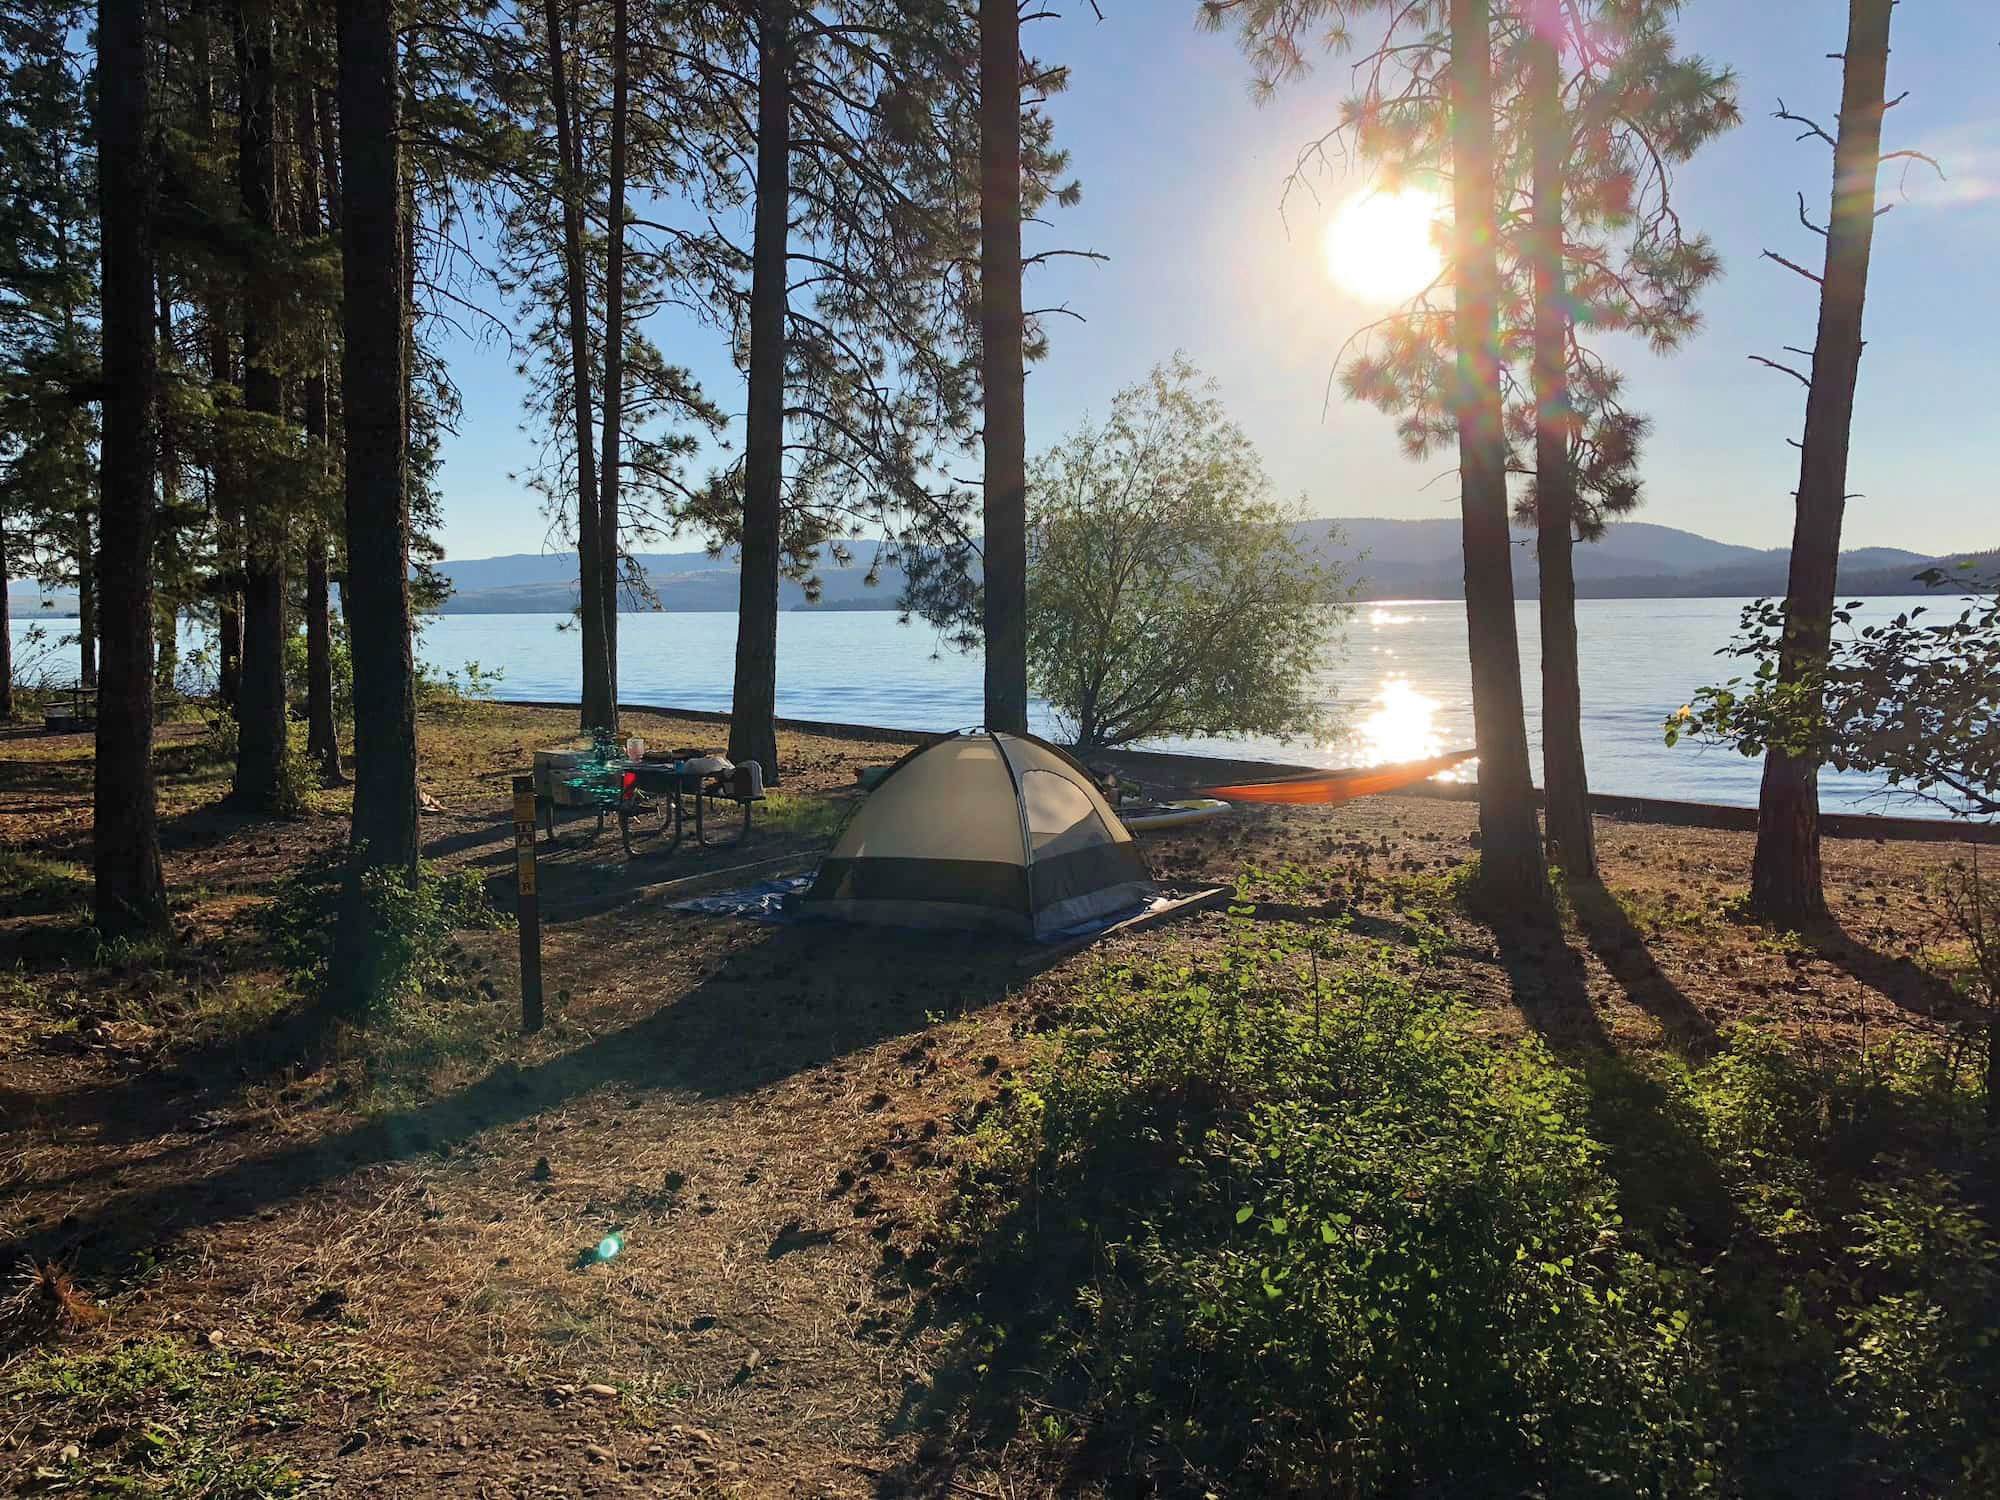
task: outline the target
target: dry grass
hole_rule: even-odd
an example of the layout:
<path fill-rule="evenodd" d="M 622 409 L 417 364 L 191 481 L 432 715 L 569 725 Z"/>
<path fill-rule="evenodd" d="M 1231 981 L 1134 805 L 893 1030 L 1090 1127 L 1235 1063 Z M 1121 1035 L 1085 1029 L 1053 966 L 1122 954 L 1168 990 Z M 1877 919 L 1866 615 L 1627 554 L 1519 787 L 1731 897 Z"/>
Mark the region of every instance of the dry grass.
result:
<path fill-rule="evenodd" d="M 0 985 L 0 1251 L 64 1259 L 69 1296 L 108 1315 L 65 1342 L 103 1355 L 154 1338 L 296 1362 L 315 1395 L 291 1402 L 285 1430 L 229 1434 L 233 1464 L 280 1452 L 305 1483 L 386 1495 L 890 1493 L 927 1440 L 896 1419 L 936 1356 L 927 1240 L 965 1131 L 1007 1086 L 1029 1040 L 1104 963 L 1198 955 L 1223 929 L 1219 913 L 1106 944 L 1040 973 L 1012 945 L 728 922 L 672 911 L 643 885 L 823 842 L 858 766 L 894 759 L 902 745 L 785 737 L 786 806 L 743 849 L 634 860 L 577 822 L 543 861 L 550 1026 L 518 1036 L 512 931 L 463 934 L 458 987 L 424 1018 L 424 1046 L 353 1034 L 307 1052 L 285 1028 L 289 997 L 250 917 L 286 874 L 343 836 L 338 790 L 317 817 L 278 825 L 218 810 L 227 770 L 200 759 L 198 726 L 164 736 L 161 797 L 179 940 L 151 950 L 98 951 L 82 923 L 89 747 L 27 735 L 0 742 L 0 937 L 15 963 Z M 1540 1029 L 1567 1046 L 1699 1050 L 1736 1020 L 1809 1031 L 1840 1047 L 1948 1027 L 1952 996 L 1927 959 L 1946 940 L 1923 876 L 1951 853 L 1936 846 L 1835 843 L 1827 851 L 1839 932 L 1797 944 L 1729 919 L 1749 847 L 1742 835 L 1604 823 L 1605 891 L 1580 895 L 1564 935 L 1523 934 L 1452 908 L 1444 884 L 1469 851 L 1470 807 L 1419 799 L 1379 799 L 1336 810 L 1253 810 L 1148 845 L 1163 879 L 1214 881 L 1294 865 L 1300 876 L 1250 887 L 1259 919 L 1338 915 L 1344 941 L 1409 943 L 1422 923 L 1446 982 L 1478 1001 L 1496 1035 Z M 500 878 L 512 865 L 507 785 L 534 747 L 568 737 L 571 715 L 486 705 L 425 715 L 423 757 L 429 857 Z M 0 1482 L 28 1477 L 87 1435 L 51 1407 L 0 1444 Z M 657 744 L 720 744 L 717 726 L 632 714 L 626 727 Z M 0 1361 L 0 1387 L 40 1357 L 24 1350 Z M 614 1229 L 627 1248 L 608 1263 L 586 1253 Z"/>

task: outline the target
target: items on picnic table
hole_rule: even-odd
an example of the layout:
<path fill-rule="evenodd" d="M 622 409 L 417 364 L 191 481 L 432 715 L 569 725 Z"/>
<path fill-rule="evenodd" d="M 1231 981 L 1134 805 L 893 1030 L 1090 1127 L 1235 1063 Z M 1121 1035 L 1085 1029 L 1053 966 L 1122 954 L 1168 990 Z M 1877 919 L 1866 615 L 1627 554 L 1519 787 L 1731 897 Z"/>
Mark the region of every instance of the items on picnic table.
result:
<path fill-rule="evenodd" d="M 741 842 L 748 833 L 755 803 L 764 800 L 763 769 L 753 760 L 740 765 L 696 747 L 649 753 L 642 738 L 633 737 L 621 748 L 608 735 L 598 734 L 589 750 L 537 750 L 533 759 L 537 809 L 553 842 L 556 807 L 595 808 L 601 833 L 606 814 L 616 815 L 625 852 L 632 855 L 635 819 L 652 807 L 659 813 L 658 835 L 672 835 L 658 852 L 667 854 L 679 846 L 691 815 L 697 844 L 702 847 L 725 847 Z M 741 808 L 741 822 L 733 838 L 710 839 L 707 828 L 710 804 L 732 803 Z"/>

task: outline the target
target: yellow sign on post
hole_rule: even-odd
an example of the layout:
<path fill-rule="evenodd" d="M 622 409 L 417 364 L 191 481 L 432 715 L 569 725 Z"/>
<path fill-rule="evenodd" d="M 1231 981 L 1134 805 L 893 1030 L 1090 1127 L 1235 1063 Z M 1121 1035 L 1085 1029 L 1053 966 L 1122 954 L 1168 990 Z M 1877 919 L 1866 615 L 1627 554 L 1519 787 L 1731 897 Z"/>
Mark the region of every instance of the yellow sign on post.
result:
<path fill-rule="evenodd" d="M 513 781 L 513 805 L 517 860 L 517 906 L 520 941 L 522 1025 L 525 1032 L 535 1032 L 542 1028 L 544 1016 L 542 985 L 535 835 L 537 818 L 533 776 L 516 776 Z"/>

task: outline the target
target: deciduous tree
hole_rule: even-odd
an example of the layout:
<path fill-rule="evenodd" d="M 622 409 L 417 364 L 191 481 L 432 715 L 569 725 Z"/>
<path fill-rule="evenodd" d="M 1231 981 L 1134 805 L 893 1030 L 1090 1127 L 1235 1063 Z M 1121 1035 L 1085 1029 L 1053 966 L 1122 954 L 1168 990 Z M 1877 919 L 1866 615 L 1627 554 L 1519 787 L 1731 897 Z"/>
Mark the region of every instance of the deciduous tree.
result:
<path fill-rule="evenodd" d="M 1114 398 L 1107 421 L 1083 426 L 1036 462 L 1030 485 L 1028 657 L 1032 683 L 1081 749 L 1170 736 L 1261 735 L 1287 739 L 1323 728 L 1325 713 L 1316 677 L 1340 628 L 1347 591 L 1339 570 L 1314 558 L 1294 530 L 1303 510 L 1276 501 L 1255 449 L 1190 363 L 1180 357 Z"/>

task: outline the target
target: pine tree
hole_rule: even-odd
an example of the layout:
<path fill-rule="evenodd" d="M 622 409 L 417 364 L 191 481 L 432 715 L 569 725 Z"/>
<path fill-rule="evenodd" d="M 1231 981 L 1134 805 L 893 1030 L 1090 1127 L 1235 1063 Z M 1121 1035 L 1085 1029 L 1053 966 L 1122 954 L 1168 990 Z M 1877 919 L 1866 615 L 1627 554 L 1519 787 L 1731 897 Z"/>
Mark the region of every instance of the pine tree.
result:
<path fill-rule="evenodd" d="M 238 187 L 250 243 L 266 247 L 266 258 L 245 268 L 241 326 L 246 453 L 243 649 L 238 702 L 238 750 L 231 795 L 249 808 L 269 808 L 278 802 L 287 746 L 286 620 L 286 505 L 271 458 L 285 439 L 281 343 L 283 310 L 270 268 L 279 231 L 275 38 L 272 14 L 263 0 L 240 0 L 233 17 L 239 88 Z"/>
<path fill-rule="evenodd" d="M 575 435 L 576 497 L 582 666 L 581 724 L 586 730 L 610 725 L 616 707 L 610 667 L 607 610 L 602 585 L 601 509 L 591 415 L 593 408 L 587 273 L 584 255 L 582 166 L 565 63 L 562 8 L 557 0 L 547 0 L 545 16 L 549 103 L 554 122 L 557 157 L 555 172 L 562 208 L 562 246 L 561 277 L 571 371 L 570 404 Z M 609 614 L 615 616 L 615 597 Z"/>
<path fill-rule="evenodd" d="M 307 641 L 305 686 L 308 753 L 326 784 L 344 781 L 334 698 L 329 531 L 323 510 L 337 468 L 331 434 L 332 395 L 327 376 L 328 345 L 322 328 L 306 329 L 301 400 L 310 493 L 305 497 L 309 516 L 304 534 L 304 609 Z M 309 82 L 293 88 L 295 138 L 301 169 L 297 186 L 296 230 L 302 243 L 311 246 L 324 235 L 324 194 L 317 93 Z"/>
<path fill-rule="evenodd" d="M 97 484 L 92 454 L 99 442 L 95 396 L 101 383 L 96 316 L 98 296 L 94 142 L 88 115 L 84 64 L 69 51 L 69 38 L 82 19 L 77 5 L 52 1 L 14 6 L 0 18 L 0 270 L 0 512 L 14 527 L 11 570 L 50 587 L 75 587 L 80 605 L 76 636 L 83 685 L 96 685 L 98 631 L 94 561 Z"/>
<path fill-rule="evenodd" d="M 978 0 L 981 267 L 980 274 L 980 322 L 983 396 L 984 636 L 985 723 L 989 728 L 1025 734 L 1027 727 L 1027 600 L 1025 390 L 1021 234 L 1022 200 L 1020 124 L 1020 18 L 1017 0 Z"/>
<path fill-rule="evenodd" d="M 1536 528 L 1542 579 L 1545 781 L 1550 812 L 1549 845 L 1574 876 L 1594 871 L 1576 664 L 1572 547 L 1639 502 L 1638 452 L 1647 422 L 1624 405 L 1622 379 L 1589 344 L 1596 332 L 1634 332 L 1664 353 L 1699 326 L 1693 303 L 1720 266 L 1706 239 L 1684 233 L 1670 200 L 1671 168 L 1736 119 L 1732 78 L 1672 49 L 1673 0 L 1597 0 L 1589 5 L 1520 0 L 1488 14 L 1493 165 L 1490 211 L 1470 236 L 1455 233 L 1454 267 L 1463 267 L 1466 241 L 1494 247 L 1498 344 L 1490 378 L 1464 382 L 1458 311 L 1434 287 L 1365 331 L 1340 371 L 1343 390 L 1396 416 L 1405 451 L 1418 458 L 1473 438 L 1490 468 L 1492 400 L 1500 402 L 1503 470 L 1531 478 L 1516 513 Z M 1452 110 L 1455 23 L 1478 20 L 1444 7 L 1417 5 L 1387 11 L 1392 25 L 1363 63 L 1364 93 L 1344 107 L 1339 130 L 1393 182 L 1437 176 L 1457 184 L 1456 159 L 1471 119 Z M 1475 706 L 1484 694 L 1513 763 L 1519 652 L 1498 643 L 1511 634 L 1509 537 L 1485 508 L 1466 567 Z M 1306 66 L 1303 25 L 1314 20 L 1352 21 L 1384 7 L 1309 0 L 1270 14 L 1249 9 L 1243 37 L 1266 90 Z M 1507 770 L 1492 787 L 1482 754 L 1482 809 L 1498 798 L 1510 847 L 1527 832 L 1532 787 Z M 1205 12 L 1218 25 L 1239 9 L 1225 0 Z M 1484 413 L 1467 434 L 1468 391 Z M 1575 55 L 1566 70 L 1558 43 Z"/>
<path fill-rule="evenodd" d="M 1808 393 L 1778 675 L 1782 687 L 1810 684 L 1824 669 L 1831 639 L 1852 421 L 1861 355 L 1863 311 L 1872 249 L 1883 122 L 1887 110 L 1886 77 L 1893 0 L 1850 0 L 1840 116 L 1834 136 L 1813 125 L 1806 133 L 1833 142 L 1833 186 L 1822 273 L 1802 273 L 1819 284 L 1818 329 L 1806 384 Z M 1820 853 L 1817 762 L 1772 745 L 1764 761 L 1751 895 L 1755 909 L 1772 920 L 1797 925 L 1825 916 Z"/>
<path fill-rule="evenodd" d="M 153 257 L 155 172 L 148 148 L 152 128 L 145 0 L 99 0 L 97 140 L 102 257 L 103 433 L 101 449 L 101 537 L 95 572 L 104 585 L 103 662 L 96 731 L 93 826 L 96 919 L 106 932 L 165 929 L 168 916 L 158 839 L 153 773 L 152 550 L 156 501 L 156 366 Z"/>
<path fill-rule="evenodd" d="M 416 773 L 417 760 L 409 573 L 411 520 L 404 469 L 408 434 L 404 347 L 407 299 L 400 124 L 402 95 L 394 0 L 341 0 L 337 21 L 343 301 L 342 402 L 345 436 L 347 578 L 344 593 L 354 672 L 355 751 L 352 841 L 358 865 L 417 874 L 419 839 Z"/>
<path fill-rule="evenodd" d="M 1534 479 L 1517 512 L 1536 528 L 1542 646 L 1544 802 L 1548 849 L 1569 877 L 1594 877 L 1596 858 L 1582 739 L 1573 558 L 1575 539 L 1601 536 L 1607 515 L 1626 513 L 1641 499 L 1636 459 L 1646 423 L 1620 402 L 1620 380 L 1587 344 L 1593 334 L 1616 331 L 1642 335 L 1657 353 L 1676 348 L 1699 325 L 1693 302 L 1721 266 L 1706 238 L 1686 235 L 1671 200 L 1671 169 L 1738 120 L 1732 76 L 1674 51 L 1670 29 L 1678 0 L 1610 0 L 1569 6 L 1530 0 L 1522 33 L 1521 110 L 1528 201 L 1516 259 L 1529 313 L 1530 388 L 1514 422 L 1522 445 L 1532 449 Z"/>

